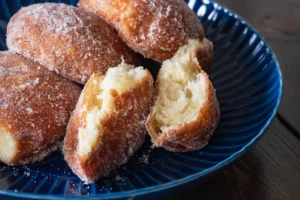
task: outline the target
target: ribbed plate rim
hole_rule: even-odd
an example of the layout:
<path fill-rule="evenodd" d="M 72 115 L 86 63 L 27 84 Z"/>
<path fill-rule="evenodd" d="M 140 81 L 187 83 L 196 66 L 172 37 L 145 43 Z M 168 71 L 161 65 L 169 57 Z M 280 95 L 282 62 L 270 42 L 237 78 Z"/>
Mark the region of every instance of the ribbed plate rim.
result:
<path fill-rule="evenodd" d="M 270 124 L 274 118 L 278 110 L 281 101 L 282 95 L 283 85 L 282 74 L 278 60 L 272 48 L 266 41 L 262 35 L 246 20 L 242 17 L 237 14 L 226 7 L 212 0 L 209 0 L 210 3 L 215 5 L 219 7 L 227 12 L 232 14 L 234 18 L 241 21 L 241 23 L 245 25 L 263 41 L 265 46 L 269 49 L 272 56 L 272 60 L 276 66 L 279 78 L 279 90 L 277 101 L 272 113 L 268 120 L 264 126 L 260 131 L 251 141 L 246 144 L 238 151 L 234 153 L 230 156 L 212 167 L 206 169 L 206 170 L 192 174 L 180 179 L 171 181 L 167 183 L 162 184 L 139 189 L 135 189 L 128 191 L 116 192 L 105 194 L 98 194 L 79 196 L 73 196 L 57 195 L 37 194 L 22 192 L 16 192 L 9 190 L 0 190 L 0 195 L 6 195 L 12 197 L 26 198 L 37 199 L 79 199 L 85 198 L 86 199 L 109 199 L 122 198 L 135 197 L 152 193 L 154 193 L 182 185 L 200 178 L 214 171 L 216 171 L 229 164 L 238 158 L 243 154 L 261 138 Z"/>

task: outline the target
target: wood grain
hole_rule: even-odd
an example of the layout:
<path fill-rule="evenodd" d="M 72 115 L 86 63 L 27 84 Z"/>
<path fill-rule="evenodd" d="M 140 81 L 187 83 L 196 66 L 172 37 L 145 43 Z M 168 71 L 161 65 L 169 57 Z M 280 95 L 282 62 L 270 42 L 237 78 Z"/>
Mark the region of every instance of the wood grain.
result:
<path fill-rule="evenodd" d="M 235 12 L 244 18 L 257 29 L 271 46 L 278 58 L 282 69 L 284 84 L 284 90 L 281 104 L 278 115 L 271 125 L 265 136 L 247 153 L 226 170 L 212 178 L 205 183 L 198 186 L 184 193 L 168 198 L 177 200 L 182 199 L 208 199 L 217 200 L 221 199 L 228 200 L 250 200 L 254 199 L 271 200 L 284 200 L 288 199 L 293 200 L 300 200 L 300 194 L 300 103 L 300 94 L 297 89 L 300 84 L 300 69 L 299 65 L 300 61 L 299 49 L 300 43 L 300 0 L 215 0 Z"/>
<path fill-rule="evenodd" d="M 201 198 L 208 199 L 243 200 L 260 199 L 264 200 L 283 199 L 287 199 L 296 200 L 300 199 L 300 123 L 300 104 L 299 106 L 300 95 L 297 91 L 300 84 L 300 67 L 297 66 L 300 61 L 299 51 L 300 41 L 300 24 L 298 21 L 300 17 L 300 0 L 243 0 L 242 2 L 238 0 L 217 0 L 218 2 L 232 10 L 244 18 L 258 30 L 262 34 L 273 49 L 279 60 L 283 74 L 284 84 L 284 90 L 281 105 L 277 117 L 273 122 L 266 134 L 253 148 L 234 164 L 230 168 L 197 187 L 179 195 L 168 198 L 171 199 L 197 199 Z"/>
<path fill-rule="evenodd" d="M 280 63 L 283 75 L 284 85 L 284 89 L 281 106 L 280 106 L 279 111 L 280 115 L 285 119 L 288 124 L 296 130 L 298 135 L 300 136 L 300 93 L 298 92 L 300 83 L 300 69 L 299 65 L 300 61 L 299 51 L 300 41 L 300 25 L 299 21 L 300 15 L 300 0 L 242 0 L 244 1 L 236 0 L 216 0 L 216 1 L 232 10 L 244 18 L 258 30 L 261 35 L 265 38 L 272 48 L 277 56 Z"/>
<path fill-rule="evenodd" d="M 284 91 L 278 117 L 275 119 L 263 138 L 248 152 L 226 170 L 213 177 L 205 183 L 201 184 L 190 190 L 167 198 L 171 200 L 178 200 L 182 199 L 187 200 L 199 199 L 212 200 L 250 200 L 254 199 L 263 200 L 300 200 L 300 194 L 300 109 L 300 94 L 297 89 L 300 84 L 300 57 L 299 53 L 300 39 L 300 0 L 215 0 L 240 15 L 256 28 L 271 46 L 279 60 L 283 74 L 284 84 Z"/>
<path fill-rule="evenodd" d="M 232 166 L 224 172 L 214 177 L 205 183 L 198 186 L 197 187 L 179 195 L 173 196 L 168 198 L 169 200 L 192 199 L 198 200 L 199 198 L 217 200 L 221 199 L 228 200 L 250 200 L 254 199 L 271 200 L 285 200 L 289 199 L 294 200 L 299 200 L 300 198 L 300 141 L 283 126 L 278 119 L 275 119 L 264 137 L 247 153 Z"/>

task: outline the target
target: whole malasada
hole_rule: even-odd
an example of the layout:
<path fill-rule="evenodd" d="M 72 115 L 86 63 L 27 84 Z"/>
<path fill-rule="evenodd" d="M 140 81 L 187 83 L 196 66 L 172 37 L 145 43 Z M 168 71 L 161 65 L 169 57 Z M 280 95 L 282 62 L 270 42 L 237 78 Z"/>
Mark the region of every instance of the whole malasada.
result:
<path fill-rule="evenodd" d="M 96 15 L 65 4 L 44 3 L 42 4 L 36 4 L 25 7 L 18 11 L 12 18 L 8 25 L 7 32 L 7 45 L 10 50 L 32 59 L 42 65 L 73 81 L 84 84 L 89 79 L 93 72 L 105 73 L 109 67 L 118 65 L 123 59 L 128 63 L 136 64 L 138 61 L 136 54 L 128 48 L 118 35 L 116 31 L 103 20 Z"/>
<path fill-rule="evenodd" d="M 200 21 L 196 15 L 183 0 L 79 0 L 79 8 L 96 13 L 102 17 L 115 28 L 129 47 L 147 57 L 161 62 L 173 57 L 177 50 L 182 46 L 187 44 L 190 39 L 196 39 L 202 43 L 201 48 L 198 49 L 197 56 L 200 65 L 205 71 L 209 71 L 213 56 L 213 46 L 211 42 L 204 37 L 204 32 Z"/>
<path fill-rule="evenodd" d="M 9 165 L 21 165 L 30 163 L 41 160 L 54 151 L 62 147 L 62 140 L 65 133 L 70 114 L 75 107 L 81 91 L 80 87 L 74 83 L 52 72 L 32 61 L 19 55 L 8 52 L 0 52 L 0 160 Z"/>

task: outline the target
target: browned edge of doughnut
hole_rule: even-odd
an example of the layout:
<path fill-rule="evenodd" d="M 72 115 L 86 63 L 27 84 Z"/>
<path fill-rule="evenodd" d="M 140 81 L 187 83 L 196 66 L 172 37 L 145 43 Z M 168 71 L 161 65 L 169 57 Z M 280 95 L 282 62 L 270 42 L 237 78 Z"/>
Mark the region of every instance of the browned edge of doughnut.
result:
<path fill-rule="evenodd" d="M 100 72 L 104 74 L 108 68 L 115 66 L 121 63 L 123 58 L 128 63 L 136 65 L 140 64 L 140 56 L 128 47 L 115 30 L 96 14 L 89 12 L 61 3 L 39 3 L 22 8 L 16 13 L 12 17 L 7 26 L 7 33 L 6 42 L 9 50 L 20 54 L 25 57 L 31 59 L 45 67 L 50 71 L 54 71 L 58 74 L 64 77 L 81 84 L 85 84 L 93 72 Z"/>
<path fill-rule="evenodd" d="M 116 29 L 121 37 L 127 44 L 130 47 L 137 52 L 148 58 L 154 59 L 155 61 L 162 62 L 173 57 L 177 50 L 182 46 L 187 44 L 189 39 L 197 39 L 203 43 L 204 47 L 198 50 L 197 55 L 200 65 L 205 72 L 209 73 L 211 64 L 213 59 L 213 43 L 204 37 L 204 32 L 200 21 L 196 15 L 188 6 L 184 1 L 172 0 L 157 0 L 153 1 L 153 5 L 161 5 L 167 2 L 172 7 L 176 6 L 177 9 L 174 8 L 175 16 L 172 9 L 170 16 L 160 18 L 150 9 L 152 5 L 148 3 L 137 0 L 125 1 L 127 0 L 80 0 L 78 4 L 81 9 L 96 13 L 104 19 Z M 161 30 L 154 33 L 154 41 L 148 38 L 144 39 L 141 39 L 141 31 L 145 29 L 142 35 L 147 34 L 147 30 L 148 26 L 153 25 L 154 21 L 160 24 L 155 28 Z M 122 11 L 123 7 L 133 10 L 132 14 L 128 16 L 122 15 Z M 137 25 L 133 27 L 125 25 L 125 21 Z M 157 11 L 165 9 L 156 8 L 156 10 L 159 14 L 164 15 L 164 11 Z M 171 43 L 170 41 L 171 35 L 175 38 Z M 178 7 L 179 3 L 183 5 L 179 9 Z M 142 22 L 136 19 L 142 19 Z M 137 7 L 133 6 L 132 4 L 137 5 Z M 174 22 L 173 18 L 177 18 Z"/>
<path fill-rule="evenodd" d="M 153 78 L 148 70 L 148 73 L 140 83 L 129 91 L 125 92 L 120 95 L 113 89 L 110 92 L 114 99 L 114 106 L 116 111 L 101 122 L 104 129 L 100 138 L 102 145 L 98 144 L 94 150 L 90 153 L 90 157 L 85 161 L 83 161 L 77 156 L 78 134 L 79 129 L 83 124 L 83 118 L 80 114 L 82 111 L 84 96 L 86 89 L 89 85 L 89 83 L 97 73 L 94 74 L 88 82 L 82 93 L 79 101 L 68 125 L 67 132 L 64 142 L 63 150 L 65 159 L 74 173 L 79 176 L 79 178 L 87 183 L 91 183 L 95 181 L 100 177 L 108 174 L 108 173 L 126 162 L 131 155 L 144 143 L 146 132 L 144 125 L 141 121 L 137 121 L 136 118 L 141 118 L 144 123 L 150 111 L 150 108 L 153 104 L 153 96 L 154 91 L 153 86 Z M 130 111 L 127 107 L 130 102 L 134 103 L 135 100 L 138 104 L 138 108 Z M 121 140 L 133 140 L 131 153 L 128 153 L 128 145 Z M 124 116 L 122 111 L 128 111 L 128 115 Z M 111 148 L 115 150 L 112 153 L 110 150 Z M 116 159 L 116 163 L 112 161 Z M 130 134 L 129 139 L 127 134 Z"/>
<path fill-rule="evenodd" d="M 71 112 L 74 109 L 81 91 L 81 88 L 76 84 L 50 71 L 31 60 L 17 54 L 7 51 L 2 51 L 0 54 L 0 77 L 1 81 L 0 104 L 0 126 L 1 130 L 6 132 L 11 135 L 16 145 L 15 148 L 16 152 L 10 160 L 5 162 L 7 165 L 22 165 L 41 160 L 52 152 L 60 148 L 62 141 Z"/>
<path fill-rule="evenodd" d="M 23 165 L 32 163 L 43 160 L 46 157 L 55 151 L 62 149 L 63 139 L 62 137 L 61 139 L 49 144 L 44 148 L 33 154 L 25 158 L 14 157 L 14 159 L 10 162 L 5 164 L 7 164 L 11 166 Z"/>
<path fill-rule="evenodd" d="M 205 76 L 206 86 L 207 84 L 206 90 L 207 98 L 199 111 L 197 119 L 191 122 L 178 125 L 173 129 L 168 128 L 163 132 L 159 135 L 152 126 L 153 113 L 151 112 L 147 119 L 146 124 L 146 128 L 148 132 L 152 139 L 152 141 L 156 147 L 162 147 L 170 151 L 177 152 L 186 152 L 201 149 L 207 144 L 209 139 L 213 134 L 218 124 L 220 117 L 220 112 L 218 100 L 217 101 L 215 90 L 207 74 L 203 71 L 199 72 Z M 195 62 L 193 67 L 198 70 L 200 69 L 199 63 Z M 159 82 L 157 78 L 156 85 L 156 97 L 158 94 L 158 88 Z"/>
<path fill-rule="evenodd" d="M 196 52 L 196 56 L 200 65 L 202 70 L 203 70 L 208 74 L 210 74 L 211 69 L 211 65 L 213 61 L 213 43 L 206 38 L 204 38 L 202 42 L 203 43 L 203 47 L 198 49 Z"/>

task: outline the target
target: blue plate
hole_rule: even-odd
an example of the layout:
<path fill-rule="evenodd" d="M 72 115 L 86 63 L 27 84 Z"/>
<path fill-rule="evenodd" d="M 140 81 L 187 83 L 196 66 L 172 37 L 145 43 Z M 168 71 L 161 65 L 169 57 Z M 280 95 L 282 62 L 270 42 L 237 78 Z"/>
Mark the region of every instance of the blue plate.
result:
<path fill-rule="evenodd" d="M 73 197 L 83 197 L 87 199 L 101 198 L 106 199 L 136 197 L 150 197 L 158 194 L 160 195 L 182 190 L 197 182 L 201 182 L 236 159 L 245 152 L 261 137 L 276 113 L 279 104 L 282 91 L 282 81 L 280 69 L 276 58 L 263 38 L 248 24 L 234 13 L 214 2 L 207 0 L 191 0 L 187 2 L 202 21 L 207 37 L 214 42 L 214 61 L 210 77 L 217 91 L 217 95 L 220 105 L 222 116 L 217 130 L 207 146 L 201 150 L 187 153 L 171 153 L 162 149 L 151 149 L 151 143 L 149 137 L 144 145 L 127 164 L 91 185 L 84 185 L 71 171 L 64 161 L 61 152 L 56 152 L 43 161 L 30 165 L 18 167 L 10 167 L 0 164 L 0 194 L 9 196 L 40 199 L 65 199 Z M 11 16 L 23 6 L 44 1 L 26 0 L 18 1 L 0 0 L 0 50 L 6 50 L 5 39 L 6 25 Z M 54 1 L 76 5 L 77 1 Z"/>

